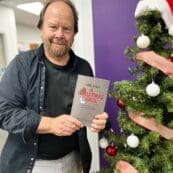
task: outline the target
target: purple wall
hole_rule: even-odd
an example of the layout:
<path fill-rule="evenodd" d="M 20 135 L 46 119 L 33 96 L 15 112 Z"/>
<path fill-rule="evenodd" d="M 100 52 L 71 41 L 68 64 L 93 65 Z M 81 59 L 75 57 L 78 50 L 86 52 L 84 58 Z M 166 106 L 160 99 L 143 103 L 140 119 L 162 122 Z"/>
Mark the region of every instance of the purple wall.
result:
<path fill-rule="evenodd" d="M 138 1 L 139 0 L 93 0 L 93 12 L 94 34 L 95 57 L 96 71 L 96 76 L 104 78 L 111 80 L 111 85 L 115 81 L 119 80 L 130 79 L 130 75 L 128 71 L 128 68 L 130 65 L 128 58 L 124 56 L 124 49 L 134 43 L 132 39 L 136 32 L 134 14 L 135 8 Z M 109 98 L 106 105 L 106 112 L 108 112 L 110 116 L 112 127 L 118 132 L 118 126 L 116 121 L 117 107 L 115 100 Z M 101 167 L 105 167 L 105 162 L 102 155 L 103 155 L 102 150 L 101 155 Z"/>

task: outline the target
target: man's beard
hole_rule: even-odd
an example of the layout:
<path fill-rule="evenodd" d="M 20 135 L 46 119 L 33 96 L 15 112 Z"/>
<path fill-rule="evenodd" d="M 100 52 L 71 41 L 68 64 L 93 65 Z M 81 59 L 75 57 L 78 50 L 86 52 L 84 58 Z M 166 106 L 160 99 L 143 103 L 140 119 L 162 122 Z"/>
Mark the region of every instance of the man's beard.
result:
<path fill-rule="evenodd" d="M 63 57 L 68 54 L 68 53 L 70 49 L 68 46 L 67 42 L 64 40 L 61 39 L 57 40 L 48 41 L 50 42 L 47 44 L 46 45 L 48 52 L 53 56 L 58 58 Z"/>

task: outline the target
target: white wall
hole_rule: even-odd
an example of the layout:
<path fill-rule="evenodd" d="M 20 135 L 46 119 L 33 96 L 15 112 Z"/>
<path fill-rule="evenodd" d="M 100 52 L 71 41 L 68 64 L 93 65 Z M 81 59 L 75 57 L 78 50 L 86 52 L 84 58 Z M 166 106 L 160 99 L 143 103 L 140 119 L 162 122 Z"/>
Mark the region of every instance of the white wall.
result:
<path fill-rule="evenodd" d="M 79 31 L 75 38 L 75 42 L 73 46 L 74 49 L 76 53 L 82 57 L 86 58 L 90 63 L 94 72 L 95 72 L 95 68 L 94 53 L 94 46 L 93 31 L 93 27 L 92 8 L 92 0 L 80 1 L 82 0 L 72 0 L 76 7 L 79 14 Z"/>
<path fill-rule="evenodd" d="M 94 72 L 95 74 L 95 69 L 94 46 L 93 31 L 92 4 L 92 0 L 88 0 L 84 1 L 80 0 L 72 0 L 76 7 L 78 11 L 79 15 L 79 31 L 77 35 L 76 36 L 73 48 L 76 54 L 82 57 L 83 57 L 90 62 L 91 65 Z M 92 158 L 91 173 L 93 173 L 99 171 L 100 167 L 99 154 L 99 149 L 98 134 L 96 133 L 92 133 L 88 128 L 87 130 L 87 134 L 88 138 L 91 148 L 93 157 Z"/>
<path fill-rule="evenodd" d="M 1 20 L 0 33 L 3 34 L 4 38 L 5 50 L 6 62 L 9 63 L 13 57 L 17 54 L 18 50 L 17 45 L 17 38 L 16 31 L 15 18 L 14 13 L 12 9 L 6 7 L 0 6 L 0 18 Z"/>
<path fill-rule="evenodd" d="M 5 51 L 4 48 L 4 41 L 3 34 L 0 33 L 0 68 L 7 66 L 6 65 Z"/>
<path fill-rule="evenodd" d="M 22 47 L 23 50 L 25 50 L 29 49 L 29 44 L 32 43 L 36 43 L 40 44 L 41 42 L 40 34 L 39 33 L 39 28 L 38 30 L 36 26 L 30 26 L 19 24 L 17 22 L 16 28 L 17 26 L 17 32 L 18 42 L 18 46 Z"/>

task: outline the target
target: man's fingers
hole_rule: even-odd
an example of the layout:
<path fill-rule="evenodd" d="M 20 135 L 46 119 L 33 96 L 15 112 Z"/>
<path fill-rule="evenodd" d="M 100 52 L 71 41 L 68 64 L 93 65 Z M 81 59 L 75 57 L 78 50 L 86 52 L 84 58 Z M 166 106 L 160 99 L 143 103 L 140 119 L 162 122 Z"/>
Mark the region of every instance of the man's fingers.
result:
<path fill-rule="evenodd" d="M 104 113 L 96 115 L 95 118 L 96 119 L 107 119 L 108 117 L 108 115 L 105 111 Z"/>
<path fill-rule="evenodd" d="M 101 130 L 105 128 L 105 123 L 93 123 L 92 122 L 91 127 L 97 130 Z"/>
<path fill-rule="evenodd" d="M 106 124 L 106 122 L 108 118 L 108 114 L 104 112 L 104 113 L 97 115 L 95 117 L 92 122 L 91 126 L 90 130 L 91 128 L 91 131 L 96 132 L 98 132 L 104 129 Z"/>
<path fill-rule="evenodd" d="M 69 115 L 60 115 L 62 116 L 58 116 L 54 119 L 52 125 L 53 123 L 53 127 L 52 128 L 55 135 L 62 136 L 69 136 L 71 135 L 78 130 L 83 126 L 81 122 L 73 117 L 72 117 Z"/>

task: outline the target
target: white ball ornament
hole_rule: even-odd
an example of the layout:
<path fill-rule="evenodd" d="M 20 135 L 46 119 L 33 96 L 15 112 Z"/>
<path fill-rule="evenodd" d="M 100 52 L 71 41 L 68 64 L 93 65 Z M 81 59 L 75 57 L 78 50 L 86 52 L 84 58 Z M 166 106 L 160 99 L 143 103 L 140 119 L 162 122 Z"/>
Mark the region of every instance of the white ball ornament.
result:
<path fill-rule="evenodd" d="M 139 143 L 139 139 L 136 135 L 132 134 L 131 135 L 127 137 L 127 141 L 126 141 L 128 146 L 131 148 L 135 148 L 138 147 Z"/>
<path fill-rule="evenodd" d="M 109 144 L 108 140 L 104 137 L 99 140 L 99 144 L 100 148 L 105 149 Z"/>
<path fill-rule="evenodd" d="M 150 44 L 150 38 L 148 36 L 141 34 L 143 35 L 139 36 L 136 43 L 138 47 L 142 49 L 147 48 Z"/>
<path fill-rule="evenodd" d="M 160 89 L 159 85 L 154 82 L 153 82 L 146 87 L 146 92 L 148 96 L 155 97 L 159 95 L 160 93 Z"/>
<path fill-rule="evenodd" d="M 169 35 L 173 36 L 173 26 L 172 24 L 168 31 L 169 33 Z"/>

